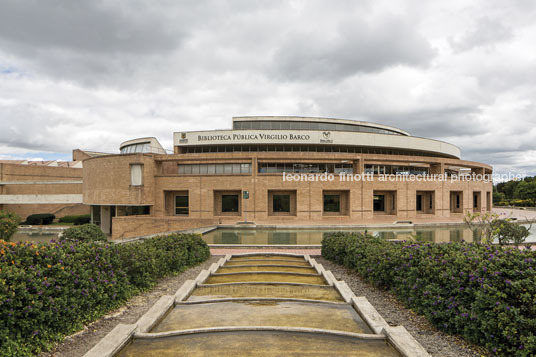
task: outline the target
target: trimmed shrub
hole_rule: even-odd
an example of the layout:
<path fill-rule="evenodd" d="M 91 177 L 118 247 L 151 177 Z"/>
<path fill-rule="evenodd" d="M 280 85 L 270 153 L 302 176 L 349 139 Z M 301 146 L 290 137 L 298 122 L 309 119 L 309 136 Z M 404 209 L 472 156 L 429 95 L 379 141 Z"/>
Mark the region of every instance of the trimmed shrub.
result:
<path fill-rule="evenodd" d="M 83 225 L 69 228 L 64 231 L 61 237 L 62 240 L 69 240 L 92 241 L 107 241 L 107 237 L 102 231 L 98 225 L 92 224 L 85 224 Z"/>
<path fill-rule="evenodd" d="M 54 342 L 60 341 L 67 335 L 82 329 L 83 325 L 95 320 L 121 305 L 133 295 L 153 286 L 160 277 L 181 272 L 205 260 L 210 256 L 209 248 L 199 235 L 182 235 L 176 234 L 133 243 L 119 244 L 97 242 L 69 241 L 35 244 L 27 242 L 12 243 L 0 242 L 0 356 L 23 356 L 36 354 L 51 347 Z"/>
<path fill-rule="evenodd" d="M 78 225 L 89 224 L 91 220 L 91 215 L 87 214 L 89 215 L 81 215 L 76 217 L 74 221 L 74 225 Z"/>
<path fill-rule="evenodd" d="M 322 254 L 325 258 L 349 267 L 374 284 L 391 291 L 410 307 L 425 317 L 438 328 L 450 333 L 461 335 L 469 341 L 486 347 L 494 354 L 512 356 L 530 356 L 536 351 L 536 305 L 534 301 L 536 294 L 536 252 L 512 247 L 491 246 L 463 243 L 432 243 L 410 244 L 406 242 L 389 242 L 380 238 L 354 233 L 337 233 L 322 239 Z"/>
<path fill-rule="evenodd" d="M 73 215 L 61 217 L 59 218 L 58 222 L 63 223 L 71 223 L 75 225 L 79 225 L 86 224 L 90 223 L 91 219 L 91 215 L 90 214 L 87 214 L 83 215 Z"/>
<path fill-rule="evenodd" d="M 6 211 L 0 211 L 0 240 L 9 241 L 16 231 L 21 221 L 21 219 L 17 214 Z"/>
<path fill-rule="evenodd" d="M 45 214 L 33 214 L 27 217 L 25 223 L 31 225 L 47 225 L 51 224 L 54 220 L 56 215 L 48 213 L 43 213 Z"/>

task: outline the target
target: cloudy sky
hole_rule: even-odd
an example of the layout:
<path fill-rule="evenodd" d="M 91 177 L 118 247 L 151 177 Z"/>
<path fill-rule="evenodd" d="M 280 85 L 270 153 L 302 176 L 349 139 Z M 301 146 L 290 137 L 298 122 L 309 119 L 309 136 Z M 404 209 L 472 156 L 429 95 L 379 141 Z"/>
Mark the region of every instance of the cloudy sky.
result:
<path fill-rule="evenodd" d="M 121 141 L 144 136 L 156 136 L 166 148 L 171 149 L 173 131 L 231 128 L 231 116 L 256 115 L 284 115 L 323 116 L 372 121 L 400 127 L 415 135 L 445 140 L 461 147 L 463 158 L 492 164 L 497 172 L 536 173 L 536 0 L 419 0 L 285 1 L 161 0 L 141 1 L 1 0 L 0 8 L 0 159 L 69 159 L 72 148 L 116 152 Z"/>

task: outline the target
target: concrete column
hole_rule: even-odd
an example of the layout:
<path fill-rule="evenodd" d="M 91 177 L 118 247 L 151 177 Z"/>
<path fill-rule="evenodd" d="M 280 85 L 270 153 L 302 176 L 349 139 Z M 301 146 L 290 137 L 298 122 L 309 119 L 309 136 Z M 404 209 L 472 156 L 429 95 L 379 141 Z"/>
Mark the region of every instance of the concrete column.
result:
<path fill-rule="evenodd" d="M 111 207 L 109 206 L 101 206 L 101 227 L 102 231 L 106 234 L 111 234 Z"/>

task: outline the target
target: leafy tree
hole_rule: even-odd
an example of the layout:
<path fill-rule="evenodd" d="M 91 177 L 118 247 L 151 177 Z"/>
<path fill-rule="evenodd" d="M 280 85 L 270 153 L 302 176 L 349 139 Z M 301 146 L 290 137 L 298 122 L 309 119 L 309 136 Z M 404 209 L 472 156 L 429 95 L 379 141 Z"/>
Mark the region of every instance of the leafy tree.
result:
<path fill-rule="evenodd" d="M 17 228 L 21 221 L 21 218 L 17 214 L 5 211 L 0 211 L 0 240 L 9 241 L 13 235 L 17 230 Z"/>
<path fill-rule="evenodd" d="M 536 201 L 536 182 L 532 181 L 526 182 L 528 181 L 521 181 L 517 186 L 514 192 L 514 194 L 515 198 L 522 199 L 526 199 Z"/>

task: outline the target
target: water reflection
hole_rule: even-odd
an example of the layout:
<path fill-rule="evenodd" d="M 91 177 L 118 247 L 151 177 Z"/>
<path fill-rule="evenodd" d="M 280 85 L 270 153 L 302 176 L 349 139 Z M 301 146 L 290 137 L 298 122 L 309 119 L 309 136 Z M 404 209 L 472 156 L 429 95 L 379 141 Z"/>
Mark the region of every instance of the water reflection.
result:
<path fill-rule="evenodd" d="M 343 227 L 336 229 L 229 229 L 225 228 L 214 230 L 203 235 L 204 240 L 209 244 L 265 245 L 319 245 L 324 237 L 330 233 L 342 231 L 351 232 L 366 232 L 388 240 L 403 240 L 421 242 L 474 242 L 479 236 L 478 232 L 474 232 L 465 225 L 426 227 L 416 229 L 403 227 L 399 228 L 367 229 L 363 228 L 359 229 L 346 229 Z M 536 242 L 536 223 L 531 230 L 531 235 L 527 238 L 526 242 Z"/>
<path fill-rule="evenodd" d="M 17 231 L 9 241 L 14 242 L 29 241 L 39 243 L 46 243 L 52 240 L 57 240 L 59 236 L 60 232 L 58 231 L 49 232 L 39 231 L 21 231 Z"/>

